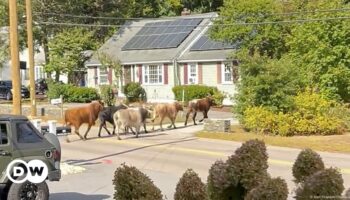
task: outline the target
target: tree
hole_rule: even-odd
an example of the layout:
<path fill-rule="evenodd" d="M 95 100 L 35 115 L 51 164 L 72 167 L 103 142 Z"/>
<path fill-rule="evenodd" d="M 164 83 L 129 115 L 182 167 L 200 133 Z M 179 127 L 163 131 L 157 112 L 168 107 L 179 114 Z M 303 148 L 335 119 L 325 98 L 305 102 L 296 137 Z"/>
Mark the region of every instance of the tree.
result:
<path fill-rule="evenodd" d="M 269 108 L 270 110 L 278 112 L 286 112 L 291 110 L 293 106 L 293 101 L 292 97 L 302 88 L 304 84 L 301 78 L 301 74 L 295 69 L 291 60 L 286 57 L 280 60 L 273 60 L 255 53 L 252 57 L 243 52 L 240 57 L 241 59 L 239 70 L 240 78 L 241 78 L 238 84 L 238 92 L 235 96 L 236 105 L 234 107 L 235 112 L 240 119 L 244 112 L 248 107 L 265 106 Z"/>
<path fill-rule="evenodd" d="M 294 60 L 294 62 L 301 72 L 308 75 L 305 78 L 310 86 L 318 90 L 332 99 L 342 100 L 346 102 L 350 102 L 350 77 L 350 51 L 348 47 L 350 44 L 350 20 L 333 20 L 331 21 L 325 21 L 314 23 L 303 24 L 302 26 L 296 25 L 291 29 L 291 34 L 288 38 L 288 45 L 290 49 L 289 53 Z M 350 8 L 350 5 L 344 5 L 342 0 L 327 1 L 315 0 L 311 2 L 307 2 L 302 5 L 302 9 L 315 10 L 317 9 L 322 10 L 328 9 Z M 311 18 L 315 19 L 330 18 L 337 18 L 347 16 L 345 12 L 316 12 L 301 15 L 304 18 Z"/>
<path fill-rule="evenodd" d="M 118 58 L 114 58 L 108 54 L 104 52 L 100 51 L 98 52 L 97 53 L 98 59 L 102 65 L 101 67 L 104 68 L 109 68 L 113 69 L 114 73 L 115 78 L 116 76 L 117 81 L 116 81 L 118 89 L 120 87 L 122 87 L 122 85 L 120 86 L 118 85 L 120 81 L 122 84 L 122 66 L 120 61 Z"/>
<path fill-rule="evenodd" d="M 45 67 L 46 71 L 51 72 L 55 72 L 55 80 L 59 82 L 59 78 L 62 73 L 67 73 L 69 78 L 70 78 L 69 83 L 73 82 L 72 76 L 74 76 L 73 72 L 78 72 L 84 70 L 84 62 L 88 59 L 83 52 L 87 50 L 92 50 L 96 49 L 96 43 L 91 36 L 93 36 L 91 31 L 87 31 L 83 29 L 79 28 L 72 28 L 64 31 L 58 34 L 51 40 L 49 44 L 50 54 L 50 61 Z"/>
<path fill-rule="evenodd" d="M 220 17 L 215 21 L 214 25 L 211 29 L 211 37 L 218 40 L 233 43 L 239 43 L 241 49 L 249 49 L 251 54 L 256 51 L 263 55 L 269 56 L 271 58 L 279 58 L 288 50 L 286 46 L 285 36 L 288 34 L 289 30 L 288 26 L 284 26 L 281 24 L 253 25 L 236 25 L 228 26 L 224 24 L 251 23 L 257 23 L 269 21 L 270 22 L 277 22 L 282 20 L 284 18 L 274 13 L 280 13 L 283 7 L 280 1 L 274 0 L 252 0 L 248 1 L 244 0 L 226 0 L 223 6 L 219 13 Z"/>

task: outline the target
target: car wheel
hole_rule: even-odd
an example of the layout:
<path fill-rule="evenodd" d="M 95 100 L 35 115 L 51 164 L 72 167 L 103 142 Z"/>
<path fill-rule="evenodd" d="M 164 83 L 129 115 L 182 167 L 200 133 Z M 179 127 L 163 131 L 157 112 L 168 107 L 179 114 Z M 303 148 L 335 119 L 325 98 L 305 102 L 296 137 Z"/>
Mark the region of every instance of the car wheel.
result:
<path fill-rule="evenodd" d="M 26 182 L 18 184 L 17 183 L 13 183 L 10 187 L 8 194 L 7 200 L 20 200 L 24 199 L 27 200 L 49 200 L 49 190 L 47 185 L 45 181 L 41 183 L 37 184 L 31 183 L 27 181 Z"/>
<path fill-rule="evenodd" d="M 11 92 L 7 92 L 6 96 L 6 100 L 11 100 L 12 99 L 12 95 Z"/>

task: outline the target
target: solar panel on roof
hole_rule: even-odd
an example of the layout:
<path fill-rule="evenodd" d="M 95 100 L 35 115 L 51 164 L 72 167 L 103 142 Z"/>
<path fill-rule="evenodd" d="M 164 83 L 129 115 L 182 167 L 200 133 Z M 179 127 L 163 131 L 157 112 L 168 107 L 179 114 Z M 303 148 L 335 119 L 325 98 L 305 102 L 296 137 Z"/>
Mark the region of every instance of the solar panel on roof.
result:
<path fill-rule="evenodd" d="M 138 31 L 135 36 L 128 41 L 122 48 L 123 51 L 128 50 L 136 50 L 151 49 L 160 48 L 158 49 L 167 48 L 177 48 L 188 36 L 201 22 L 203 20 L 200 18 L 193 19 L 181 19 L 168 21 L 158 22 L 154 22 L 148 23 Z"/>
<path fill-rule="evenodd" d="M 204 35 L 200 37 L 190 49 L 190 51 L 199 51 L 214 50 L 231 49 L 235 49 L 237 46 L 238 45 L 226 43 L 218 41 L 215 41 L 211 39 L 206 35 Z"/>

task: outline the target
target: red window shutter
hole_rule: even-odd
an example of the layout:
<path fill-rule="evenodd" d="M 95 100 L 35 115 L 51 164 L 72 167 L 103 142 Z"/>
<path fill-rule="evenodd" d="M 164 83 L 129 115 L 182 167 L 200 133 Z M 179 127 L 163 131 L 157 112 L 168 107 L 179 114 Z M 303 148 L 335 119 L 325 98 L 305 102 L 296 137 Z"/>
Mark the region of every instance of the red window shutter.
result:
<path fill-rule="evenodd" d="M 142 84 L 142 65 L 138 65 L 138 71 L 139 83 Z"/>
<path fill-rule="evenodd" d="M 112 67 L 108 68 L 108 78 L 109 84 L 112 84 L 112 68 L 110 68 Z"/>
<path fill-rule="evenodd" d="M 94 67 L 94 81 L 95 85 L 98 85 L 98 80 L 97 67 Z"/>
<path fill-rule="evenodd" d="M 186 62 L 184 65 L 184 84 L 188 84 L 188 65 Z"/>
<path fill-rule="evenodd" d="M 164 65 L 164 84 L 168 84 L 168 64 L 164 64 L 163 67 Z"/>
<path fill-rule="evenodd" d="M 221 62 L 217 62 L 217 83 L 220 84 L 222 83 L 221 76 L 221 69 L 222 65 Z"/>
<path fill-rule="evenodd" d="M 203 68 L 202 70 L 203 66 L 202 68 L 202 63 L 198 63 L 198 84 L 202 84 L 203 82 Z"/>

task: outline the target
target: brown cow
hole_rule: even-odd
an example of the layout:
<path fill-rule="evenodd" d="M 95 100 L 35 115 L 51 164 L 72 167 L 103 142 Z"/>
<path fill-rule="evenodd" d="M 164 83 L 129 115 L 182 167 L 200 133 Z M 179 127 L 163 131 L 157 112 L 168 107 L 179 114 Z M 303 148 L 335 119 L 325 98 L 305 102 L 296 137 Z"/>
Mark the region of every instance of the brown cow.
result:
<path fill-rule="evenodd" d="M 161 130 L 163 130 L 162 125 L 162 123 L 165 117 L 168 117 L 171 121 L 171 125 L 167 128 L 171 128 L 172 126 L 175 128 L 176 128 L 175 123 L 176 118 L 179 111 L 183 111 L 183 108 L 181 104 L 177 102 L 173 102 L 175 103 L 167 103 L 157 104 L 154 108 L 153 114 L 153 118 L 151 120 L 153 123 L 153 131 L 154 129 L 154 120 L 159 117 L 160 117 L 160 126 Z"/>
<path fill-rule="evenodd" d="M 194 125 L 197 125 L 195 121 L 196 116 L 198 111 L 203 112 L 203 119 L 202 119 L 198 122 L 202 122 L 205 118 L 208 118 L 208 112 L 211 106 L 214 105 L 214 99 L 210 96 L 209 96 L 202 99 L 197 99 L 191 100 L 188 104 L 188 108 L 186 116 L 185 126 L 187 126 L 188 116 L 189 118 L 190 113 L 193 113 L 193 119 Z"/>
<path fill-rule="evenodd" d="M 74 126 L 75 130 L 74 131 L 82 140 L 87 139 L 87 135 L 92 125 L 95 125 L 95 121 L 97 120 L 99 112 L 104 108 L 103 103 L 100 101 L 92 101 L 90 104 L 79 107 L 67 109 L 65 112 L 65 116 L 64 121 L 65 119 L 65 124 L 68 125 Z M 80 126 L 85 123 L 89 124 L 88 125 L 88 128 L 83 138 L 79 133 L 79 130 Z M 68 137 L 67 140 L 68 142 Z"/>

